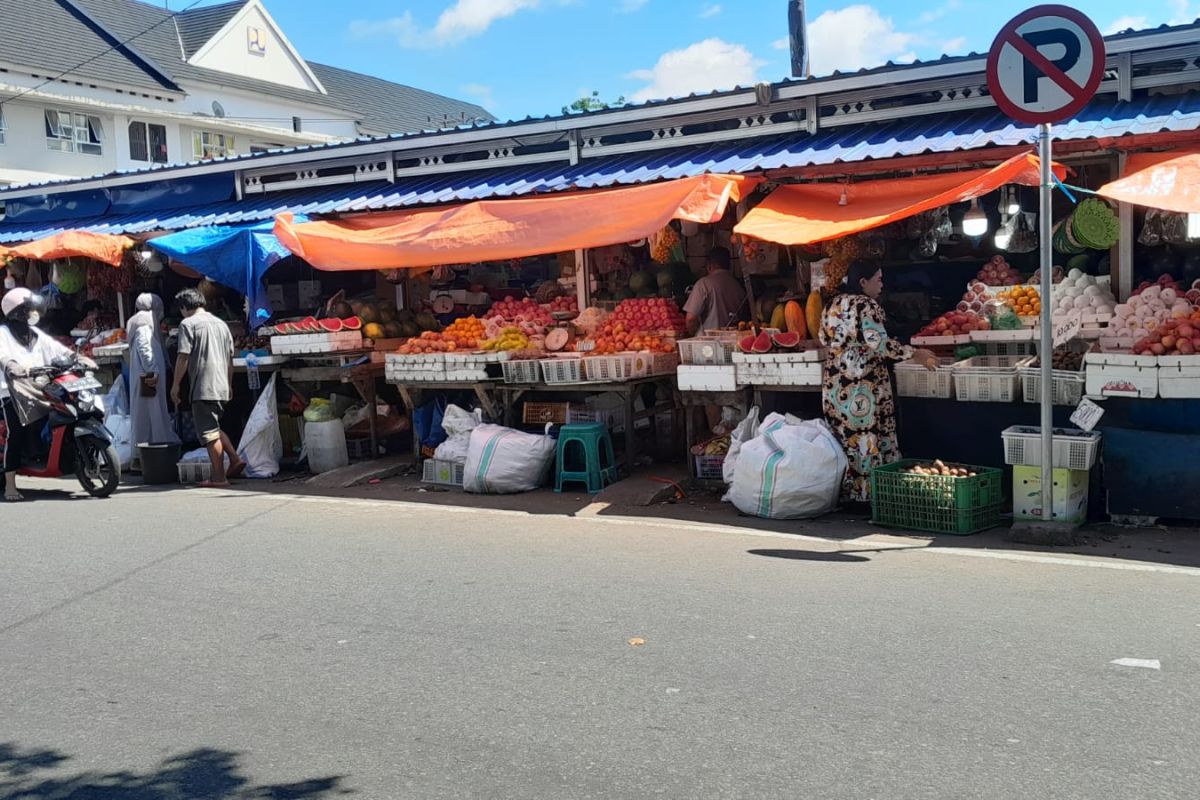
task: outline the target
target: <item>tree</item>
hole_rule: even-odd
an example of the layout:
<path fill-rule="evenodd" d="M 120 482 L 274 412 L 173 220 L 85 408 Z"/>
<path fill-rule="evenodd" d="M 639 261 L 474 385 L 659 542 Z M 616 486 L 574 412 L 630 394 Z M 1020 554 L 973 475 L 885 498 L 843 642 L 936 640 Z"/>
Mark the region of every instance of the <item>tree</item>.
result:
<path fill-rule="evenodd" d="M 601 100 L 599 92 L 594 90 L 590 95 L 579 98 L 567 106 L 562 106 L 562 114 L 566 114 L 605 110 L 610 108 L 624 105 L 626 102 L 625 96 L 621 96 L 611 103 Z"/>

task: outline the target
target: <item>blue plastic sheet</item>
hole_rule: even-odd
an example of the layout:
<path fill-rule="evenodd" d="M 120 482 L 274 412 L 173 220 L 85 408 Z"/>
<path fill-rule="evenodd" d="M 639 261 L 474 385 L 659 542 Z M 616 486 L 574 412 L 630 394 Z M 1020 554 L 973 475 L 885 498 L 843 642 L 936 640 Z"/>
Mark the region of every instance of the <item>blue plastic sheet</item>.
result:
<path fill-rule="evenodd" d="M 251 329 L 257 329 L 269 320 L 272 313 L 264 278 L 268 270 L 280 260 L 292 255 L 273 234 L 274 221 L 273 220 L 252 225 L 206 227 L 187 230 L 152 239 L 147 242 L 152 248 L 198 272 L 215 282 L 233 289 L 248 297 L 250 310 L 249 323 Z"/>

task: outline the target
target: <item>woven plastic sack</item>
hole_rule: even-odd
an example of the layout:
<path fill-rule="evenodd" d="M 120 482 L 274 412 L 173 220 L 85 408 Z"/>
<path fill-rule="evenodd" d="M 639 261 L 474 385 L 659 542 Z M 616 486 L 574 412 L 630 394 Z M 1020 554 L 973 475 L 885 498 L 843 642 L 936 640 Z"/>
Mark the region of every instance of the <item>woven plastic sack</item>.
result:
<path fill-rule="evenodd" d="M 530 434 L 501 426 L 487 424 L 477 426 L 471 432 L 464 472 L 464 489 L 468 492 L 484 494 L 504 494 L 530 491 L 539 487 L 543 484 L 553 464 L 556 450 L 556 441 L 549 435 Z M 552 426 L 547 425 L 546 434 Z"/>
<path fill-rule="evenodd" d="M 836 509 L 842 482 L 848 463 L 841 446 L 826 423 L 820 420 L 800 421 L 793 417 L 771 414 L 762 423 L 757 436 L 742 446 L 738 455 L 728 499 L 743 513 L 771 519 L 798 519 L 816 517 Z"/>

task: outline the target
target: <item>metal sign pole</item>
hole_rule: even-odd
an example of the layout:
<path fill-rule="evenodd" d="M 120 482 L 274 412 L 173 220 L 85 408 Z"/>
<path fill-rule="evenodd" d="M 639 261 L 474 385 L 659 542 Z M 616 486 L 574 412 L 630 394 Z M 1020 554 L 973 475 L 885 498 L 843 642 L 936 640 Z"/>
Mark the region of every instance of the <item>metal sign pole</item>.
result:
<path fill-rule="evenodd" d="M 1040 200 L 1041 324 L 1040 354 L 1041 378 L 1041 505 L 1043 521 L 1053 521 L 1053 394 L 1052 390 L 1053 370 L 1052 274 L 1053 266 L 1052 236 L 1053 232 L 1052 207 L 1053 180 L 1052 159 L 1052 128 L 1048 122 L 1040 126 L 1039 147 L 1040 169 Z"/>

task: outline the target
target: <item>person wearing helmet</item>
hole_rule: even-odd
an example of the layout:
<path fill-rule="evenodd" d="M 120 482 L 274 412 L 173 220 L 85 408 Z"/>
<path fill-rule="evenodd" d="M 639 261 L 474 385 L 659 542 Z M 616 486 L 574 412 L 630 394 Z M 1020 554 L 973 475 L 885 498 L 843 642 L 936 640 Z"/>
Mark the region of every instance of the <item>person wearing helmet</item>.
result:
<path fill-rule="evenodd" d="M 6 444 L 4 450 L 3 467 L 5 475 L 5 501 L 17 501 L 23 499 L 16 487 L 16 475 L 22 464 L 22 445 L 27 440 L 9 389 L 9 379 L 28 376 L 31 369 L 50 365 L 56 357 L 71 355 L 71 351 L 36 328 L 45 309 L 45 302 L 42 296 L 24 288 L 9 290 L 0 301 L 0 309 L 4 316 L 4 324 L 0 328 L 0 404 L 7 427 Z"/>

